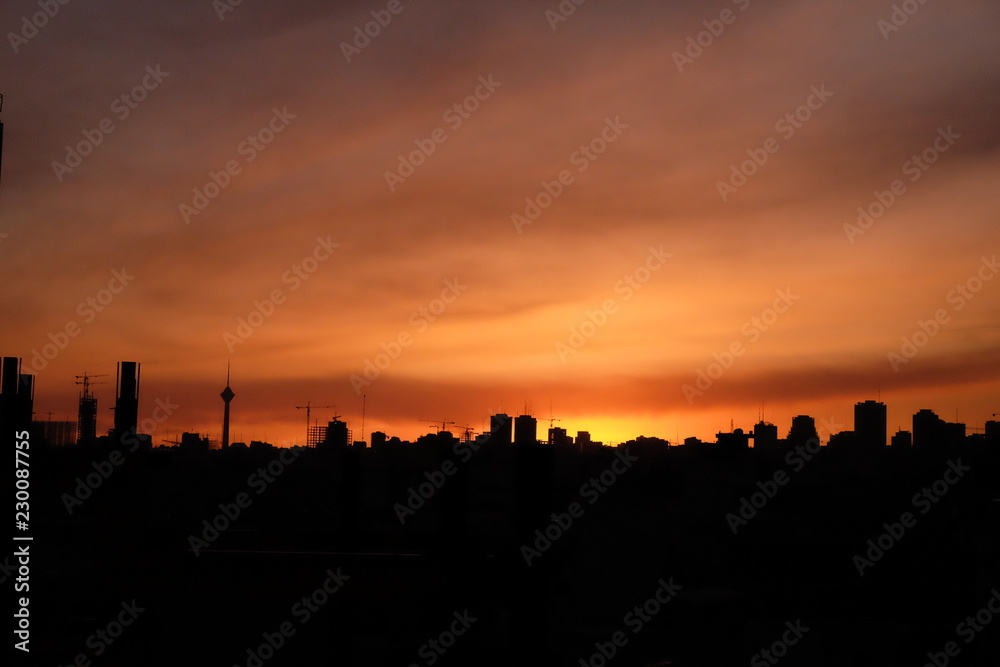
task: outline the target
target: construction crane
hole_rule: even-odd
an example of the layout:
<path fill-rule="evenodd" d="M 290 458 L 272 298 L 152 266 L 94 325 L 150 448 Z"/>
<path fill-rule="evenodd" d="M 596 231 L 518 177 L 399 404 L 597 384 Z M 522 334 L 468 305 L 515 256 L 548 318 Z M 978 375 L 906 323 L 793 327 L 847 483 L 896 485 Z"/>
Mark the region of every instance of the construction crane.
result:
<path fill-rule="evenodd" d="M 310 434 L 312 429 L 311 415 L 311 411 L 313 408 L 322 409 L 335 409 L 336 406 L 327 405 L 323 406 L 312 406 L 311 401 L 307 401 L 306 406 L 294 406 L 298 409 L 305 409 L 306 411 L 307 424 L 306 441 L 307 447 L 312 439 Z M 343 415 L 336 414 L 333 419 L 338 419 Z"/>
<path fill-rule="evenodd" d="M 440 424 L 441 426 L 438 432 L 444 432 L 446 429 L 446 425 L 453 425 L 457 423 L 453 421 L 443 420 L 428 420 L 424 419 L 419 421 L 428 422 L 434 424 Z"/>
<path fill-rule="evenodd" d="M 90 392 L 90 386 L 94 384 L 108 384 L 104 381 L 92 382 L 90 378 L 99 377 L 109 377 L 109 374 L 89 375 L 85 372 L 84 374 L 75 376 L 76 380 L 75 384 L 82 385 L 83 387 L 83 393 L 82 398 L 91 398 L 92 396 Z"/>
<path fill-rule="evenodd" d="M 322 409 L 334 409 L 337 407 L 328 405 L 324 406 L 311 406 L 311 401 L 307 401 L 306 406 L 294 406 L 298 409 L 306 409 L 307 424 L 307 428 L 312 424 L 311 419 L 311 411 L 313 408 Z M 342 415 L 335 415 L 335 419 L 340 417 Z"/>

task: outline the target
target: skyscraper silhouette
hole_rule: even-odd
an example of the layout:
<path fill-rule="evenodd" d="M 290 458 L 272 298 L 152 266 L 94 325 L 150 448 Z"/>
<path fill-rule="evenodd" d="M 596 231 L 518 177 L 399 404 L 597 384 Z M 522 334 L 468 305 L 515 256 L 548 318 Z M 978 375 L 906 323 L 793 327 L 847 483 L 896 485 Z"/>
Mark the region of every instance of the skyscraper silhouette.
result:
<path fill-rule="evenodd" d="M 881 448 L 886 446 L 887 433 L 886 428 L 887 413 L 885 404 L 877 401 L 869 400 L 855 404 L 854 412 L 854 429 L 856 441 L 861 448 Z"/>
<path fill-rule="evenodd" d="M 754 427 L 752 434 L 755 449 L 766 449 L 773 448 L 777 445 L 778 437 L 778 429 L 776 425 L 761 420 Z"/>
<path fill-rule="evenodd" d="M 524 414 L 515 418 L 514 429 L 514 445 L 529 445 L 537 443 L 537 421 L 534 417 Z"/>
<path fill-rule="evenodd" d="M 804 445 L 810 440 L 815 439 L 818 441 L 818 434 L 815 425 L 815 421 L 813 417 L 805 415 L 798 415 L 793 418 L 789 433 L 787 439 L 788 446 L 792 448 Z"/>
<path fill-rule="evenodd" d="M 25 430 L 30 428 L 33 410 L 33 385 L 34 375 L 21 374 L 21 359 L 17 357 L 3 357 L 0 366 L 0 421 L 5 429 Z"/>
<path fill-rule="evenodd" d="M 117 371 L 116 394 L 113 439 L 117 444 L 124 435 L 137 432 L 138 412 L 139 382 L 140 366 L 138 362 L 119 362 Z"/>
<path fill-rule="evenodd" d="M 510 445 L 512 441 L 512 422 L 510 416 L 504 413 L 498 413 L 490 417 L 490 442 L 494 444 Z"/>
<path fill-rule="evenodd" d="M 923 449 L 940 447 L 945 443 L 946 435 L 946 423 L 930 409 L 921 409 L 913 415 L 913 434 L 912 439 L 913 447 Z"/>

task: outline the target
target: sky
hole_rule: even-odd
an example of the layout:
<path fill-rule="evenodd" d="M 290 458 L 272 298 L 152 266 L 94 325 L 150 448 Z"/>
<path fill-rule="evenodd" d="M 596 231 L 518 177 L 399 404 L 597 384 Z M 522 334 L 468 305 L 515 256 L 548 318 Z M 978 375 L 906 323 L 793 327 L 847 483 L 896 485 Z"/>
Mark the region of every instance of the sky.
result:
<path fill-rule="evenodd" d="M 616 443 L 638 435 L 711 439 L 731 424 L 748 430 L 762 415 L 786 433 L 793 415 L 810 413 L 834 432 L 853 428 L 853 403 L 878 397 L 889 405 L 889 429 L 910 428 L 912 412 L 925 407 L 979 429 L 1000 407 L 1000 283 L 997 264 L 1000 163 L 1000 7 L 994 2 L 602 2 L 341 2 L 109 1 L 52 3 L 11 0 L 0 9 L 0 88 L 4 134 L 0 198 L 0 351 L 36 374 L 36 419 L 75 419 L 78 374 L 96 375 L 100 432 L 111 427 L 116 361 L 142 363 L 140 422 L 160 399 L 177 406 L 152 432 L 157 443 L 188 430 L 219 439 L 227 364 L 231 363 L 233 440 L 303 441 L 308 401 L 315 421 L 343 415 L 358 439 L 376 430 L 413 439 L 441 419 L 481 431 L 492 412 L 532 412 L 541 421 Z"/>

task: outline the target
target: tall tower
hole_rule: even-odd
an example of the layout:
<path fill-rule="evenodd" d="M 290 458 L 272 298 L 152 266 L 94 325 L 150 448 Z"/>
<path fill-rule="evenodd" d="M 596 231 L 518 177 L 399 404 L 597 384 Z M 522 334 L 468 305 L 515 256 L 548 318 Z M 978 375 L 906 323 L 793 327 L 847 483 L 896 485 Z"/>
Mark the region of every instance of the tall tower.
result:
<path fill-rule="evenodd" d="M 21 359 L 17 357 L 3 357 L 0 366 L 0 419 L 5 433 L 11 432 L 15 429 L 24 430 L 30 429 L 32 421 L 34 390 L 34 375 L 21 373 Z"/>
<path fill-rule="evenodd" d="M 119 362 L 117 375 L 113 439 L 119 443 L 124 435 L 137 432 L 140 365 L 136 362 Z"/>
<path fill-rule="evenodd" d="M 230 364 L 227 364 L 227 382 L 226 386 L 220 395 L 224 402 L 224 414 L 223 421 L 222 442 L 221 446 L 223 450 L 228 449 L 229 445 L 230 423 L 230 404 L 235 395 L 230 386 Z"/>

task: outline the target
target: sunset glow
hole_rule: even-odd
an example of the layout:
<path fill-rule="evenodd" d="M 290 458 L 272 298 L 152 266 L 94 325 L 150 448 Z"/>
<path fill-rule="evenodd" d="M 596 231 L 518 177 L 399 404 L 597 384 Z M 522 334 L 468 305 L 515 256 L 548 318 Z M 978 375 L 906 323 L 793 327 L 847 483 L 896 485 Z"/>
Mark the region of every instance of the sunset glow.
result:
<path fill-rule="evenodd" d="M 79 374 L 110 374 L 112 383 L 96 385 L 99 433 L 110 429 L 116 361 L 142 362 L 141 420 L 160 398 L 180 406 L 152 435 L 156 444 L 189 430 L 220 439 L 227 363 L 232 362 L 232 441 L 304 442 L 306 404 L 337 406 L 311 412 L 320 421 L 341 414 L 357 439 L 378 429 L 408 440 L 433 429 L 434 418 L 483 432 L 493 412 L 535 414 L 542 438 L 551 416 L 559 427 L 611 443 L 643 435 L 675 440 L 771 421 L 785 434 L 794 415 L 809 414 L 849 431 L 856 401 L 879 398 L 889 406 L 889 430 L 909 429 L 913 412 L 926 407 L 977 430 L 1000 409 L 1000 341 L 998 95 L 1000 9 L 994 2 L 928 3 L 896 30 L 884 30 L 892 3 L 584 3 L 562 21 L 546 15 L 547 3 L 408 3 L 362 48 L 353 40 L 378 6 L 361 3 L 243 3 L 220 15 L 209 1 L 181 7 L 160 3 L 68 4 L 29 40 L 12 45 L 1 62 L 4 130 L 0 223 L 4 355 L 21 357 L 36 379 L 35 419 L 76 420 Z M 4 32 L 17 30 L 34 5 L 17 1 L 0 10 Z M 706 47 L 686 49 L 724 9 L 734 18 Z M 80 25 L 104 39 L 81 42 Z"/>

